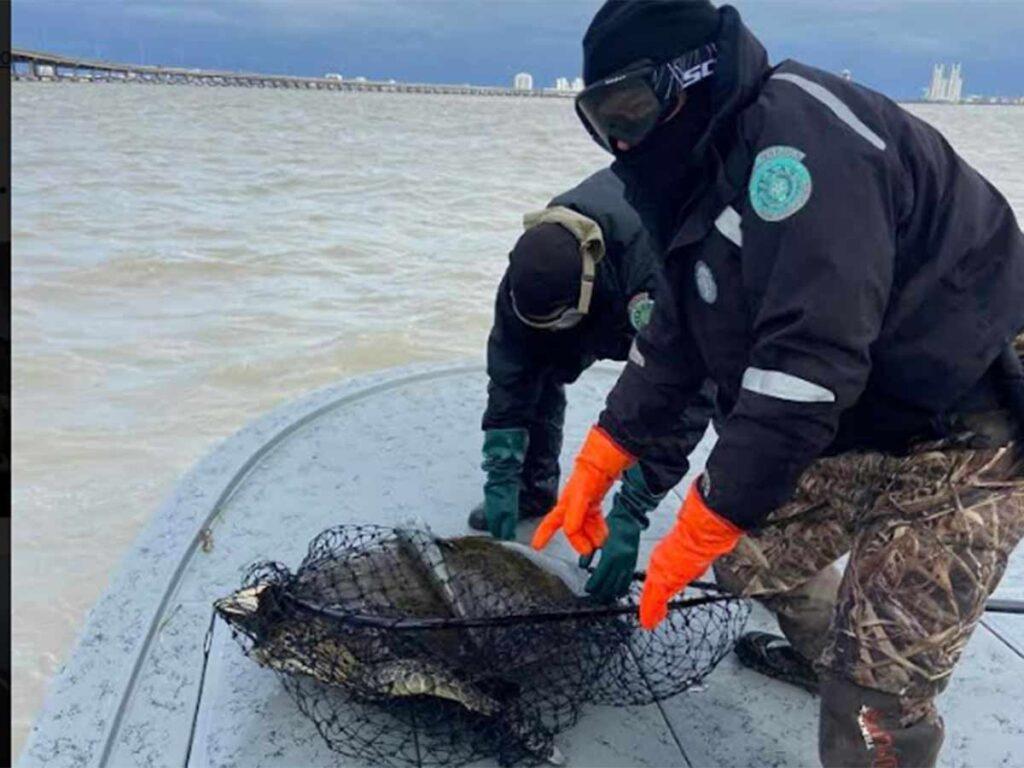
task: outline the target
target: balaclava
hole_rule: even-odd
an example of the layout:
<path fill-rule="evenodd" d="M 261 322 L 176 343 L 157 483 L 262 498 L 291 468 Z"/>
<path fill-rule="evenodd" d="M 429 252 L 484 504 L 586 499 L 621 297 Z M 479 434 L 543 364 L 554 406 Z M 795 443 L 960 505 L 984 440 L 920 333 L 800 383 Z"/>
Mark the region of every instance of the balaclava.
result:
<path fill-rule="evenodd" d="M 582 271 L 582 261 L 579 241 L 569 230 L 556 223 L 541 223 L 526 230 L 519 238 L 509 256 L 509 280 L 518 311 L 528 318 L 544 318 L 561 308 L 576 305 L 579 299 Z"/>

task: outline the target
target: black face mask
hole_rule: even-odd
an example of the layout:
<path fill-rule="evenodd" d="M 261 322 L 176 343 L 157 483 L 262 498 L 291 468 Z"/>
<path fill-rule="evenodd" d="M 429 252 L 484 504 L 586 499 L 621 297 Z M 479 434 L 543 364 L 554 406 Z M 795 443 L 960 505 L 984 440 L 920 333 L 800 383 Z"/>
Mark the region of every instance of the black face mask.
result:
<path fill-rule="evenodd" d="M 703 165 L 694 153 L 694 148 L 706 130 L 710 119 L 710 87 L 702 86 L 688 91 L 688 100 L 679 113 L 655 131 L 637 147 L 625 152 L 618 152 L 611 169 L 625 184 L 625 199 L 636 210 L 644 225 L 662 250 L 666 249 L 673 235 L 677 218 L 685 205 L 695 194 L 697 186 L 704 183 L 700 170 Z"/>

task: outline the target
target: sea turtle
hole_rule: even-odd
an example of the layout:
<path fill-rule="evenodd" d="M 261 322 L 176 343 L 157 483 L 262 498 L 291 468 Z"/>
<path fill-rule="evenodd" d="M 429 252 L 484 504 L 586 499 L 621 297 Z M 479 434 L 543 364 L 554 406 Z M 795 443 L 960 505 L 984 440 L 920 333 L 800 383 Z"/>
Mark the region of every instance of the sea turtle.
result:
<path fill-rule="evenodd" d="M 405 526 L 339 551 L 339 528 L 326 531 L 310 544 L 310 552 L 296 573 L 280 584 L 272 580 L 254 583 L 214 604 L 220 616 L 249 639 L 249 657 L 264 666 L 342 687 L 361 698 L 379 701 L 407 697 L 432 697 L 454 702 L 492 722 L 498 730 L 529 754 L 557 765 L 564 761 L 549 732 L 529 719 L 513 701 L 522 680 L 572 639 L 571 628 L 554 625 L 423 629 L 412 632 L 381 627 L 352 627 L 336 617 L 353 613 L 395 619 L 462 619 L 570 609 L 584 601 L 585 572 L 562 560 L 540 555 L 523 546 L 482 537 L 435 538 L 429 531 Z"/>

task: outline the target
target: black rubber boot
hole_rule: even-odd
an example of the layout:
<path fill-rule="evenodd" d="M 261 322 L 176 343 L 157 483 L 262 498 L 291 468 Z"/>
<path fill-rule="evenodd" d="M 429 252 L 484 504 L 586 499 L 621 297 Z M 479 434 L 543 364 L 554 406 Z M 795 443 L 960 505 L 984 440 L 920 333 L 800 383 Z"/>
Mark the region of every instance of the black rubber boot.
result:
<path fill-rule="evenodd" d="M 471 510 L 468 519 L 468 526 L 472 529 L 478 531 L 487 532 L 488 530 L 484 508 L 484 503 L 481 502 Z"/>
<path fill-rule="evenodd" d="M 819 735 L 819 757 L 824 768 L 864 768 L 884 766 L 898 766 L 902 768 L 935 768 L 944 738 L 944 723 L 935 706 L 933 698 L 910 698 L 862 687 L 827 673 L 822 678 Z"/>
<path fill-rule="evenodd" d="M 741 636 L 735 647 L 736 655 L 742 665 L 767 676 L 795 685 L 813 694 L 819 693 L 819 679 L 813 665 L 796 652 L 786 639 L 781 636 L 762 632 L 750 632 Z"/>
<path fill-rule="evenodd" d="M 548 499 L 543 499 L 521 496 L 519 512 L 519 522 L 538 519 L 546 515 L 554 504 Z M 481 502 L 471 510 L 468 519 L 468 525 L 471 529 L 484 532 L 488 531 L 484 509 L 484 503 Z"/>

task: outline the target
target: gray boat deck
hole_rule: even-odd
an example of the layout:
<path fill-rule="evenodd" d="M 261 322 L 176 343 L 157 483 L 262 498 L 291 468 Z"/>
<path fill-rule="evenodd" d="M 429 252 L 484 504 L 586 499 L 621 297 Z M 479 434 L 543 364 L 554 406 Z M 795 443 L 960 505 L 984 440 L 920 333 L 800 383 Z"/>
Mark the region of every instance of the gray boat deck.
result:
<path fill-rule="evenodd" d="M 361 377 L 286 405 L 232 437 L 194 468 L 147 526 L 83 629 L 76 649 L 57 678 L 18 765 L 24 766 L 169 766 L 263 768 L 352 765 L 327 749 L 309 721 L 299 714 L 273 674 L 246 660 L 219 621 L 215 625 L 204 675 L 204 643 L 211 618 L 211 601 L 238 587 L 245 564 L 269 557 L 296 566 L 310 539 L 325 528 L 344 522 L 393 523 L 419 516 L 442 535 L 465 533 L 466 511 L 479 500 L 481 485 L 479 420 L 485 397 L 485 375 L 479 364 L 420 366 Z M 592 708 L 576 727 L 556 740 L 573 766 L 803 766 L 816 764 L 817 699 L 743 669 L 729 656 L 708 680 L 706 686 L 656 706 L 628 709 Z M 1024 725 L 1019 702 L 1024 689 L 1024 616 L 989 616 L 975 635 L 941 704 L 949 733 L 940 764 L 946 766 L 1024 766 Z M 570 388 L 563 467 L 568 467 L 615 376 L 617 369 L 598 367 Z M 1019 550 L 996 596 L 1024 599 L 1024 554 Z M 678 499 L 670 494 L 644 539 L 648 548 L 670 525 Z M 768 614 L 756 607 L 750 626 L 775 627 Z M 559 536 L 555 546 L 568 557 L 569 546 Z M 519 538 L 527 541 L 532 529 L 524 524 Z M 710 439 L 694 455 L 703 457 Z"/>

